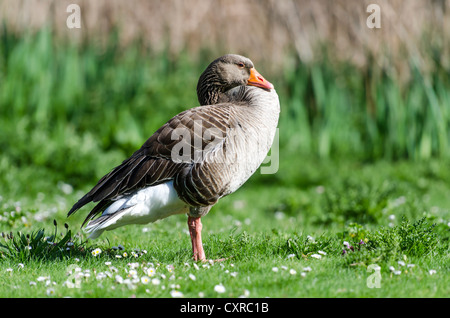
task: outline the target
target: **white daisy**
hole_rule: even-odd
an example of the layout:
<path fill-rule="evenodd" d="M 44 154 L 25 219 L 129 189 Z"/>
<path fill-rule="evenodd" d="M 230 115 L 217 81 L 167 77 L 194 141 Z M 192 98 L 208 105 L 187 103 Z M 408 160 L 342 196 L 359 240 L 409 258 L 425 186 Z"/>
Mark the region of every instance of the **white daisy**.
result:
<path fill-rule="evenodd" d="M 101 254 L 102 250 L 99 248 L 97 248 L 95 249 L 90 253 L 94 256 L 97 256 Z"/>
<path fill-rule="evenodd" d="M 162 282 L 157 278 L 155 278 L 151 280 L 151 283 L 154 285 L 158 285 Z"/>
<path fill-rule="evenodd" d="M 51 296 L 55 295 L 55 290 L 52 288 L 48 288 L 46 292 L 47 296 Z"/>
<path fill-rule="evenodd" d="M 226 291 L 225 287 L 221 284 L 216 285 L 214 287 L 214 291 L 218 293 L 224 293 Z"/>
<path fill-rule="evenodd" d="M 141 278 L 141 282 L 144 284 L 148 284 L 150 280 L 148 276 L 144 276 L 142 277 Z"/>
<path fill-rule="evenodd" d="M 175 298 L 179 298 L 183 297 L 183 293 L 179 291 L 175 290 L 173 290 L 170 292 L 171 296 L 171 297 Z"/>

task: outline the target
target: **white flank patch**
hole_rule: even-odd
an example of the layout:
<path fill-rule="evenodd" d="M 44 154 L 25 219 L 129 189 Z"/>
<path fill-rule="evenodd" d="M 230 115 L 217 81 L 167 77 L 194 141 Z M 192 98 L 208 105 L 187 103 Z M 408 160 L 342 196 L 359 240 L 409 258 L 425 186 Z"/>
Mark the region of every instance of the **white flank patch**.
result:
<path fill-rule="evenodd" d="M 100 223 L 90 225 L 91 221 L 84 229 L 92 234 L 88 238 L 96 239 L 104 230 L 112 230 L 118 227 L 130 224 L 145 224 L 159 220 L 175 214 L 187 213 L 188 206 L 178 196 L 173 186 L 173 182 L 170 181 L 165 183 L 145 188 L 138 190 L 131 194 L 118 199 L 105 210 L 100 217 L 107 216 L 113 216 Z"/>

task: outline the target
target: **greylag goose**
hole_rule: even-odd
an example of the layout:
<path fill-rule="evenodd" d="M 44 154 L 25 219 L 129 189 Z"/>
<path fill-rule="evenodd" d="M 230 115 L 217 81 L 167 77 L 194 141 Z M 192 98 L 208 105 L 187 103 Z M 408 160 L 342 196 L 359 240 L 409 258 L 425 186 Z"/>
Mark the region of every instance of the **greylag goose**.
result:
<path fill-rule="evenodd" d="M 205 216 L 219 199 L 237 190 L 260 167 L 272 144 L 278 122 L 280 108 L 278 96 L 272 84 L 262 77 L 256 70 L 251 60 L 243 56 L 228 54 L 214 60 L 200 76 L 197 87 L 197 93 L 200 106 L 184 111 L 171 119 L 159 129 L 131 156 L 99 180 L 97 184 L 74 205 L 68 213 L 68 217 L 89 202 L 99 202 L 87 216 L 82 227 L 88 222 L 85 230 L 90 234 L 89 238 L 96 238 L 104 232 L 128 224 L 144 224 L 162 219 L 175 214 L 187 213 L 194 260 L 206 261 L 202 244 L 201 233 L 202 228 L 201 217 Z"/>

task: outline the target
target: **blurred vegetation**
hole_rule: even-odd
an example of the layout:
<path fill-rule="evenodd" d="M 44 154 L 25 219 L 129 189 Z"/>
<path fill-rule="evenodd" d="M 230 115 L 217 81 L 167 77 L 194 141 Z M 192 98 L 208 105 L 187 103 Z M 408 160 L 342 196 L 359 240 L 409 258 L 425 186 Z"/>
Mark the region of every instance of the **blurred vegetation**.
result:
<path fill-rule="evenodd" d="M 1 184 L 14 192 L 17 175 L 13 169 L 20 171 L 24 182 L 31 178 L 38 189 L 41 177 L 53 183 L 63 180 L 78 187 L 94 182 L 136 149 L 161 125 L 181 110 L 198 105 L 195 89 L 198 76 L 213 57 L 204 52 L 200 63 L 184 54 L 172 59 L 169 54 L 155 53 L 141 45 L 139 41 L 125 48 L 117 46 L 117 32 L 112 32 L 106 45 L 98 45 L 89 41 L 79 45 L 57 42 L 50 27 L 18 36 L 4 26 L 0 35 L 0 147 L 2 154 L 0 161 Z M 280 122 L 280 159 L 282 168 L 295 169 L 292 163 L 303 157 L 327 159 L 350 158 L 363 161 L 408 159 L 423 160 L 434 158 L 447 159 L 450 155 L 450 86 L 448 72 L 435 58 L 434 72 L 426 76 L 415 69 L 415 63 L 411 61 L 412 78 L 405 84 L 400 84 L 392 73 L 373 64 L 366 73 L 351 64 L 326 62 L 305 64 L 293 55 L 294 64 L 286 66 L 269 80 L 276 84 L 282 107 Z M 264 65 L 256 66 L 264 75 Z"/>

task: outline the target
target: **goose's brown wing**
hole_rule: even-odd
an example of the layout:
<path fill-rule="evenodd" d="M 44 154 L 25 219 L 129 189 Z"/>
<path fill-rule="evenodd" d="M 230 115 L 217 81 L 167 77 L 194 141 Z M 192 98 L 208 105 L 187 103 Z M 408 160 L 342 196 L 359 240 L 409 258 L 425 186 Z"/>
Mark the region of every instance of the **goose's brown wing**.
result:
<path fill-rule="evenodd" d="M 174 185 L 181 199 L 192 205 L 208 205 L 216 202 L 220 195 L 221 187 L 213 179 L 215 168 L 204 164 L 205 153 L 201 151 L 208 149 L 208 144 L 225 139 L 227 131 L 230 126 L 230 112 L 231 104 L 216 104 L 218 105 L 201 106 L 183 112 L 175 116 L 153 134 L 143 145 L 140 149 L 105 176 L 101 178 L 95 186 L 75 204 L 68 213 L 68 217 L 89 202 L 100 202 L 89 214 L 84 223 L 93 218 L 120 196 L 141 188 L 159 184 L 174 179 Z M 213 139 L 206 131 L 212 128 Z M 189 154 L 184 153 L 189 149 Z M 171 155 L 173 150 L 175 156 Z"/>

